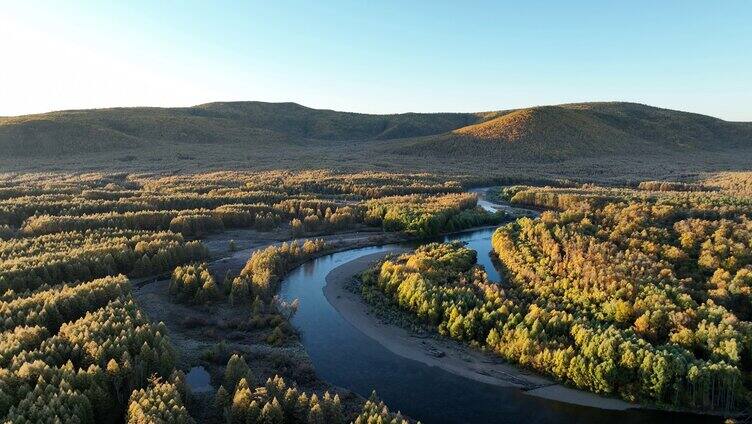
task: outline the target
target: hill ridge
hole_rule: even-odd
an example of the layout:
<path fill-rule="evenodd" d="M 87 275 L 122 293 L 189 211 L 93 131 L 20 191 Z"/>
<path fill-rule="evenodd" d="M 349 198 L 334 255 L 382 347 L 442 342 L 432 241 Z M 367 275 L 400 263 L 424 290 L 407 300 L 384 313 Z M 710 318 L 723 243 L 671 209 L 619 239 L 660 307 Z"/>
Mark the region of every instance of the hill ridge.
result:
<path fill-rule="evenodd" d="M 469 155 L 481 153 L 514 155 L 523 158 L 542 158 L 557 159 L 581 155 L 622 154 L 635 149 L 649 150 L 708 151 L 752 146 L 752 123 L 726 121 L 715 117 L 627 102 L 584 102 L 469 113 L 423 113 L 371 114 L 311 108 L 294 102 L 222 101 L 199 104 L 195 106 L 170 108 L 148 107 L 77 109 L 11 117 L 0 117 L 0 148 L 12 157 L 60 156 L 144 148 L 154 145 L 213 144 L 237 144 L 245 146 L 318 146 L 326 142 L 371 142 L 379 151 L 405 155 Z"/>

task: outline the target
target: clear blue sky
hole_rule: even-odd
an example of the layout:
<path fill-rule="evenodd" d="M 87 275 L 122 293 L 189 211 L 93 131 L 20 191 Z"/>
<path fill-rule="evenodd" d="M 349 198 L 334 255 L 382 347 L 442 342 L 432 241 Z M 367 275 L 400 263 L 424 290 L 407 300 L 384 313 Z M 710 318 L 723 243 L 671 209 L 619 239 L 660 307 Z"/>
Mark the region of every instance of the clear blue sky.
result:
<path fill-rule="evenodd" d="M 182 106 L 220 100 L 294 101 L 312 107 L 375 113 L 415 111 L 477 111 L 582 101 L 623 100 L 703 113 L 728 119 L 752 121 L 752 1 L 516 1 L 510 2 L 402 1 L 249 1 L 240 3 L 199 1 L 123 2 L 48 1 L 27 2 L 0 0 L 0 36 L 3 40 L 0 73 L 0 115 L 13 115 L 67 108 L 146 105 L 155 106 Z"/>

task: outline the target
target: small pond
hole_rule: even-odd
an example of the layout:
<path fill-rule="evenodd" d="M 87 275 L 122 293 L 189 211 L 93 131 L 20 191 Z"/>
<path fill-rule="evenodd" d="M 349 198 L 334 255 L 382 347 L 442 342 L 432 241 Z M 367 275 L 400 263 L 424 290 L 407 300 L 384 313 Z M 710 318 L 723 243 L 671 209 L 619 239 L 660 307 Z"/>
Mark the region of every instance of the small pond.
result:
<path fill-rule="evenodd" d="M 213 392 L 214 388 L 211 384 L 210 375 L 203 366 L 193 366 L 186 375 L 186 382 L 192 393 Z"/>

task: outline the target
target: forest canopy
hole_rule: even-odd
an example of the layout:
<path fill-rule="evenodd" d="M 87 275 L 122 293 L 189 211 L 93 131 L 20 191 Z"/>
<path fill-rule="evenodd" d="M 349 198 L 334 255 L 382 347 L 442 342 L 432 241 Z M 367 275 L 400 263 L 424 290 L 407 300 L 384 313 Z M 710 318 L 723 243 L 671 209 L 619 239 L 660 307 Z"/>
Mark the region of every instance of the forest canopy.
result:
<path fill-rule="evenodd" d="M 143 286 L 161 281 L 172 306 L 194 311 L 214 307 L 242 311 L 242 318 L 220 323 L 242 341 L 243 329 L 269 329 L 259 341 L 265 350 L 284 351 L 297 336 L 288 320 L 295 308 L 285 309 L 276 296 L 285 274 L 306 261 L 341 247 L 328 241 L 332 235 L 363 233 L 373 245 L 388 234 L 398 240 L 419 239 L 478 226 L 500 226 L 491 241 L 507 277 L 502 284 L 489 281 L 473 250 L 459 244 L 426 244 L 411 253 L 390 260 L 363 277 L 367 288 L 379 291 L 443 335 L 492 351 L 512 362 L 555 377 L 576 387 L 629 400 L 701 410 L 730 411 L 746 406 L 752 360 L 751 296 L 752 272 L 751 199 L 709 186 L 648 181 L 625 189 L 563 183 L 556 187 L 513 186 L 496 195 L 518 205 L 548 210 L 536 218 L 513 219 L 505 213 L 490 213 L 479 207 L 476 193 L 465 192 L 467 181 L 424 174 L 297 172 L 272 171 L 259 173 L 221 172 L 197 175 L 77 174 L 29 174 L 0 177 L 0 416 L 4 422 L 161 422 L 190 422 L 195 401 L 185 387 L 181 357 L 165 324 L 149 318 L 136 295 Z M 249 371 L 259 359 L 219 344 L 200 354 L 202 359 L 227 369 L 211 408 L 229 422 L 403 422 L 375 397 L 347 410 L 335 391 L 302 389 L 294 378 L 284 375 L 286 358 L 273 358 L 281 373 L 255 374 Z M 273 242 L 241 251 L 217 249 L 217 235 L 237 231 Z M 212 266 L 233 254 L 246 254 L 235 273 L 214 275 Z"/>
<path fill-rule="evenodd" d="M 750 200 L 717 192 L 697 192 L 681 187 L 642 184 L 638 190 L 586 187 L 574 189 L 522 187 L 502 193 L 515 203 L 552 209 L 542 213 L 539 219 L 521 218 L 496 230 L 491 245 L 505 270 L 506 281 L 501 284 L 489 283 L 486 273 L 475 264 L 475 252 L 459 244 L 429 244 L 382 264 L 363 275 L 363 293 L 376 289 L 387 294 L 394 304 L 409 311 L 443 335 L 490 350 L 508 360 L 586 390 L 639 402 L 706 410 L 734 411 L 747 405 L 752 351 L 751 301 L 752 267 L 752 228 Z"/>
<path fill-rule="evenodd" d="M 163 323 L 151 321 L 136 301 L 133 288 L 161 279 L 169 281 L 166 291 L 181 307 L 200 308 L 223 302 L 242 309 L 247 319 L 235 328 L 269 327 L 271 332 L 262 342 L 274 347 L 284 344 L 294 333 L 287 320 L 296 305 L 279 305 L 275 296 L 282 277 L 292 268 L 330 248 L 322 239 L 313 237 L 269 246 L 252 254 L 238 276 L 213 276 L 210 265 L 214 254 L 203 241 L 214 234 L 239 229 L 259 233 L 274 232 L 295 238 L 362 229 L 400 231 L 416 235 L 492 221 L 497 218 L 475 207 L 476 196 L 464 193 L 459 183 L 423 174 L 395 174 L 381 173 L 337 174 L 321 171 L 297 173 L 275 171 L 263 173 L 220 172 L 198 176 L 181 175 L 161 177 L 120 174 L 60 174 L 0 176 L 0 417 L 3 422 L 164 422 L 189 423 L 191 399 L 186 389 L 178 355 Z M 247 375 L 224 389 L 229 398 L 218 409 L 227 409 L 228 421 L 237 422 L 240 408 L 243 422 L 251 422 L 257 404 L 258 418 L 278 422 L 372 422 L 379 419 L 397 419 L 374 399 L 361 414 L 342 415 L 337 394 L 300 393 L 291 401 L 291 386 L 277 378 L 267 383 L 267 388 Z M 394 212 L 401 225 L 385 224 L 371 200 L 387 198 L 378 205 Z M 300 397 L 305 402 L 299 415 L 284 408 L 297 406 Z M 238 406 L 249 393 L 257 403 Z M 219 345 L 217 358 L 229 354 Z M 237 368 L 240 359 L 234 358 L 230 369 Z"/>

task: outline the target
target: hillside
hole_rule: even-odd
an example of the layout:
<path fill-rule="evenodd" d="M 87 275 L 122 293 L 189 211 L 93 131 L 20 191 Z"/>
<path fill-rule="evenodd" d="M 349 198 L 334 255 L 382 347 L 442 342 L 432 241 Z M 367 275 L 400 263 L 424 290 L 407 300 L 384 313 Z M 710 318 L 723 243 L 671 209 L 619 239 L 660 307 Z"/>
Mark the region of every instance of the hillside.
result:
<path fill-rule="evenodd" d="M 184 108 L 123 108 L 61 111 L 42 114 L 0 118 L 0 146 L 6 158 L 58 160 L 74 160 L 82 155 L 95 153 L 110 159 L 147 152 L 150 160 L 178 155 L 205 158 L 207 150 L 215 161 L 236 160 L 241 156 L 259 163 L 297 162 L 304 158 L 321 160 L 322 167 L 340 162 L 345 153 L 369 165 L 398 161 L 420 164 L 423 159 L 477 163 L 479 158 L 502 162 L 558 161 L 582 158 L 634 155 L 680 155 L 700 157 L 709 152 L 728 152 L 752 147 L 752 123 L 729 122 L 707 116 L 629 103 L 583 103 L 478 113 L 458 113 L 374 115 L 313 109 L 293 103 L 223 102 Z"/>
<path fill-rule="evenodd" d="M 388 148 L 394 153 L 429 152 L 434 155 L 460 154 L 471 151 L 497 155 L 510 155 L 524 159 L 564 159 L 581 156 L 595 156 L 607 154 L 644 153 L 690 153 L 704 151 L 709 152 L 737 148 L 752 147 L 752 123 L 729 122 L 707 116 L 629 103 L 583 103 L 554 106 L 544 106 L 485 114 L 481 122 L 453 130 L 448 133 L 411 140 Z"/>
<path fill-rule="evenodd" d="M 301 143 L 307 140 L 376 140 L 421 136 L 443 133 L 478 121 L 479 117 L 474 114 L 422 114 L 372 115 L 312 109 L 293 103 L 227 102 L 212 103 L 185 108 L 122 108 L 62 111 L 41 114 L 0 118 L 0 148 L 12 156 L 27 157 L 82 153 L 143 147 L 155 144 L 204 144 L 229 143 L 274 144 L 281 142 Z"/>

